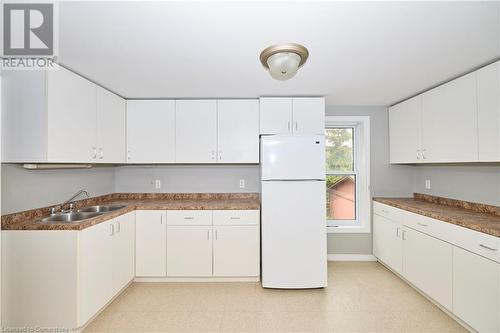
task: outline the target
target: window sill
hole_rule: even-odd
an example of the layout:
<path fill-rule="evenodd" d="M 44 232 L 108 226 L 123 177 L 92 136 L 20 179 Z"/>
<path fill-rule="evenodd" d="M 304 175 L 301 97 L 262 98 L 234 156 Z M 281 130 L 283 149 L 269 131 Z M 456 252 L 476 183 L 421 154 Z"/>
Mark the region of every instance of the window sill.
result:
<path fill-rule="evenodd" d="M 371 233 L 370 227 L 368 226 L 362 225 L 364 226 L 327 226 L 327 233 Z"/>

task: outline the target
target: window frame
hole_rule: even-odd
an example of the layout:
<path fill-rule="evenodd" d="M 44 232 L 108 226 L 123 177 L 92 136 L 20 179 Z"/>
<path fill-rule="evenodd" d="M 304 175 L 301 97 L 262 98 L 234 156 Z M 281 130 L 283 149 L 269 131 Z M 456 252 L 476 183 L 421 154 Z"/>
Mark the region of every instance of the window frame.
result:
<path fill-rule="evenodd" d="M 325 129 L 332 128 L 354 128 L 353 143 L 354 166 L 353 171 L 337 172 L 326 172 L 325 176 L 329 174 L 343 174 L 350 175 L 354 174 L 356 179 L 355 204 L 355 213 L 356 219 L 352 220 L 332 220 L 326 219 L 327 229 L 328 233 L 371 233 L 371 222 L 370 213 L 371 207 L 370 202 L 371 198 L 370 189 L 370 116 L 325 116 Z"/>

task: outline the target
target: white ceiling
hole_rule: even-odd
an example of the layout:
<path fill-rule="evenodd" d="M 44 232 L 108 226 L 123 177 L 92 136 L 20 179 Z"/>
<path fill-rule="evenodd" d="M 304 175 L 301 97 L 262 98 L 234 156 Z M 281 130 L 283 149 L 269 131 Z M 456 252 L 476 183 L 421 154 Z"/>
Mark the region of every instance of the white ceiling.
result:
<path fill-rule="evenodd" d="M 492 60 L 500 56 L 500 2 L 235 2 L 60 2 L 60 18 L 59 59 L 61 63 L 127 98 L 174 98 L 255 97 L 263 95 L 325 95 L 329 105 L 388 105 Z M 310 58 L 293 80 L 283 82 L 273 80 L 259 62 L 260 51 L 269 45 L 283 42 L 296 42 L 304 45 L 310 50 Z"/>

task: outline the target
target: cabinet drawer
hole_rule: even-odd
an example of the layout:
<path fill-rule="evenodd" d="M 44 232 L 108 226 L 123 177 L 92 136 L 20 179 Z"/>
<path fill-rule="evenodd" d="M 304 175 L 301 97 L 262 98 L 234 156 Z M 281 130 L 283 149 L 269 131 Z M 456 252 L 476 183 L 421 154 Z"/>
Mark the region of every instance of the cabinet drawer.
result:
<path fill-rule="evenodd" d="M 457 246 L 497 262 L 500 263 L 500 238 L 465 228 L 454 225 L 450 225 L 450 234 L 453 239 L 452 243 Z"/>
<path fill-rule="evenodd" d="M 212 225 L 212 211 L 204 210 L 168 210 L 167 213 L 167 225 Z"/>
<path fill-rule="evenodd" d="M 213 211 L 213 224 L 216 225 L 258 225 L 260 218 L 260 210 L 219 210 L 217 211 Z"/>
<path fill-rule="evenodd" d="M 401 212 L 401 210 L 397 208 L 384 204 L 377 202 L 373 201 L 373 213 L 391 220 L 393 221 L 400 222 Z"/>
<path fill-rule="evenodd" d="M 489 259 L 500 262 L 500 238 L 479 232 L 449 223 L 414 213 L 403 211 L 402 214 L 403 216 L 402 223 L 407 226 L 436 238 L 440 239 Z"/>

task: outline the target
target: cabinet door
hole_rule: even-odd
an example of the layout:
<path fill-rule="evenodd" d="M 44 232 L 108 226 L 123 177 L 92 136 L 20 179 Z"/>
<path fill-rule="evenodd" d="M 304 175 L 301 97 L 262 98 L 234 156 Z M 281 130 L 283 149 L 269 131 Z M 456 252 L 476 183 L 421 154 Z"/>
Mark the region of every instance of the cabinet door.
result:
<path fill-rule="evenodd" d="M 477 106 L 476 73 L 472 73 L 424 93 L 422 98 L 422 145 L 424 162 L 474 162 L 478 160 Z"/>
<path fill-rule="evenodd" d="M 162 277 L 166 275 L 166 211 L 142 210 L 136 211 L 136 244 L 135 251 L 136 261 L 135 268 L 136 276 L 143 277 Z"/>
<path fill-rule="evenodd" d="M 115 295 L 133 279 L 135 275 L 135 267 L 134 263 L 135 251 L 135 212 L 132 212 L 113 219 L 114 230 L 113 243 L 113 290 Z"/>
<path fill-rule="evenodd" d="M 217 115 L 218 129 L 217 141 L 218 145 L 218 163 L 259 163 L 259 107 L 258 100 L 218 100 L 218 113 Z"/>
<path fill-rule="evenodd" d="M 217 139 L 217 100 L 178 100 L 176 103 L 176 163 L 216 163 Z"/>
<path fill-rule="evenodd" d="M 88 163 L 97 161 L 96 130 L 96 85 L 77 75 L 61 67 L 56 70 L 48 71 L 47 77 L 48 137 L 48 162 L 61 162 Z"/>
<path fill-rule="evenodd" d="M 402 228 L 400 224 L 375 214 L 373 216 L 373 252 L 376 257 L 395 271 L 400 274 L 402 274 L 402 268 L 403 260 L 402 262 L 403 245 L 401 236 L 402 232 Z"/>
<path fill-rule="evenodd" d="M 260 248 L 260 229 L 258 225 L 246 226 L 242 225 L 240 226 L 214 226 L 213 257 L 213 275 L 219 277 L 242 277 L 259 276 L 260 256 L 259 258 Z"/>
<path fill-rule="evenodd" d="M 422 157 L 421 150 L 421 132 L 422 100 L 422 95 L 415 97 L 389 108 L 389 130 L 390 160 L 391 163 L 413 163 L 420 162 Z"/>
<path fill-rule="evenodd" d="M 453 247 L 453 313 L 463 320 L 479 332 L 500 332 L 500 264 L 457 247 Z"/>
<path fill-rule="evenodd" d="M 130 163 L 171 163 L 175 162 L 175 101 L 171 100 L 129 100 L 127 103 L 127 161 Z"/>
<path fill-rule="evenodd" d="M 212 226 L 168 226 L 167 231 L 167 277 L 207 277 L 212 276 Z"/>
<path fill-rule="evenodd" d="M 293 98 L 293 112 L 292 121 L 294 134 L 318 134 L 323 135 L 325 131 L 325 100 L 321 97 L 303 97 L 299 98 Z"/>
<path fill-rule="evenodd" d="M 292 98 L 278 98 L 270 97 L 268 98 L 260 98 L 260 134 L 292 134 Z"/>
<path fill-rule="evenodd" d="M 449 310 L 452 311 L 452 245 L 409 228 L 403 227 L 403 276 L 414 285 Z"/>
<path fill-rule="evenodd" d="M 124 99 L 100 87 L 97 87 L 97 150 L 98 148 L 97 161 L 100 163 L 125 163 L 126 151 L 126 103 Z"/>
<path fill-rule="evenodd" d="M 496 162 L 500 161 L 500 62 L 497 62 L 481 69 L 477 73 L 478 109 L 478 137 L 479 161 L 484 162 Z"/>
<path fill-rule="evenodd" d="M 96 225 L 81 231 L 79 239 L 79 276 L 78 280 L 79 306 L 79 324 L 82 325 L 97 313 L 113 296 L 112 277 L 113 264 L 112 261 L 112 246 L 113 238 L 112 225 L 113 219 Z"/>

